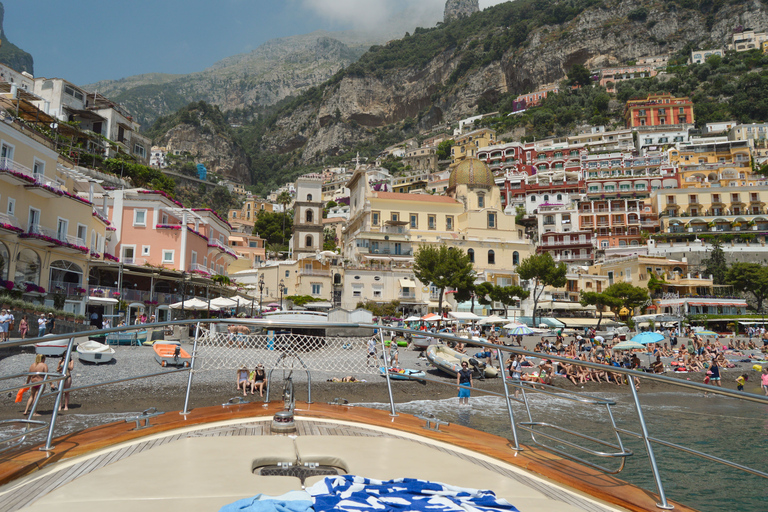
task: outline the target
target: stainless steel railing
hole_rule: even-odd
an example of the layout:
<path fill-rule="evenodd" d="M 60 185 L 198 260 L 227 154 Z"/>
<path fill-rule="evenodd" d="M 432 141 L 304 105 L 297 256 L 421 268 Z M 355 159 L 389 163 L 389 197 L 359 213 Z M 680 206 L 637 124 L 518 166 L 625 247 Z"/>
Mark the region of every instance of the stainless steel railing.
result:
<path fill-rule="evenodd" d="M 658 492 L 660 508 L 671 508 L 666 497 L 653 450 L 653 444 L 673 449 L 764 478 L 768 478 L 768 473 L 722 458 L 651 436 L 644 418 L 644 412 L 634 385 L 636 380 L 656 381 L 686 389 L 700 391 L 766 405 L 768 397 L 721 388 L 623 368 L 547 354 L 546 358 L 550 360 L 618 374 L 626 378 L 632 393 L 632 399 L 640 424 L 640 433 L 617 427 L 611 408 L 613 401 L 565 390 L 549 385 L 511 380 L 504 375 L 502 353 L 517 354 L 539 358 L 542 354 L 521 349 L 472 340 L 446 333 L 431 333 L 432 338 L 449 342 L 466 342 L 495 351 L 503 380 L 504 393 L 476 388 L 472 390 L 505 399 L 514 441 L 513 450 L 524 450 L 518 440 L 517 428 L 530 433 L 532 441 L 545 449 L 608 473 L 618 473 L 623 469 L 625 460 L 633 452 L 624 447 L 621 435 L 626 435 L 643 441 Z M 241 324 L 264 329 L 289 329 L 296 326 L 294 322 L 272 320 L 226 319 L 206 319 L 193 321 L 184 320 L 145 325 L 124 326 L 96 331 L 58 335 L 20 341 L 0 343 L 0 349 L 34 344 L 41 341 L 68 340 L 63 373 L 50 372 L 43 374 L 46 378 L 38 384 L 43 385 L 63 381 L 76 339 L 81 337 L 155 328 L 164 328 L 176 325 L 196 325 L 196 330 L 190 367 L 124 378 L 69 388 L 68 392 L 167 375 L 172 373 L 189 372 L 183 414 L 189 414 L 189 400 L 197 358 L 202 325 Z M 610 421 L 610 428 L 616 435 L 616 443 L 608 442 L 587 434 L 541 421 L 534 421 L 528 398 L 528 393 L 541 393 L 592 406 L 605 407 Z M 24 424 L 26 428 L 24 432 L 0 439 L 0 444 L 20 440 L 12 445 L 0 448 L 0 452 L 22 443 L 29 436 L 48 428 L 44 450 L 53 450 L 52 441 L 58 418 L 58 409 L 64 390 L 60 385 L 56 392 L 38 393 L 33 410 L 41 398 L 52 396 L 56 398 L 50 422 L 29 419 L 4 421 Z M 397 327 L 382 326 L 377 324 L 313 323 L 302 324 L 301 328 L 379 329 L 379 340 L 383 349 L 385 331 L 423 336 L 423 332 Z M 620 461 L 620 468 L 613 469 L 592 462 L 541 442 L 536 436 L 553 441 L 563 446 L 595 456 Z M 613 451 L 593 449 L 544 431 L 553 430 L 608 448 Z M 526 409 L 528 421 L 516 421 L 511 405 L 512 400 L 521 403 Z M 455 387 L 456 383 L 429 377 L 419 377 L 422 381 Z M 386 373 L 392 416 L 396 413 L 388 372 Z M 0 381 L 26 377 L 29 372 L 1 377 Z M 0 389 L 0 393 L 16 390 L 27 385 L 23 384 Z M 510 393 L 510 388 L 522 392 L 522 400 Z M 388 351 L 383 350 L 385 366 L 389 366 Z M 307 368 L 309 386 L 311 386 L 311 368 Z"/>

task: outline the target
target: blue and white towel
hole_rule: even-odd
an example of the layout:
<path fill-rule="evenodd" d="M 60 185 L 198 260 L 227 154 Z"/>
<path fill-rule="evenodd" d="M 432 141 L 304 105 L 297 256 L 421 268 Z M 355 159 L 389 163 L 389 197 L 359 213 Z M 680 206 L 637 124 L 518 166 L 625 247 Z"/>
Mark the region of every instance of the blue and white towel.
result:
<path fill-rule="evenodd" d="M 520 512 L 504 499 L 497 498 L 492 491 L 463 488 L 440 483 L 408 478 L 382 481 L 350 475 L 328 477 L 305 490 L 314 498 L 314 512 L 401 512 L 405 511 L 430 512 Z"/>

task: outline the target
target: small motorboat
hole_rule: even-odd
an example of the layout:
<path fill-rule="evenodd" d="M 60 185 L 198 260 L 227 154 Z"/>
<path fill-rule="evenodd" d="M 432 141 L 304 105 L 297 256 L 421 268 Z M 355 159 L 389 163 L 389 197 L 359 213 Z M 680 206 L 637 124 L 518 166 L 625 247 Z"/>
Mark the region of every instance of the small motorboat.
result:
<path fill-rule="evenodd" d="M 484 378 L 494 378 L 498 376 L 498 369 L 465 354 L 462 354 L 441 344 L 435 344 L 428 347 L 426 351 L 426 356 L 429 362 L 443 372 L 455 377 L 461 368 L 461 363 L 465 361 L 468 363 L 469 367 L 481 373 Z"/>
<path fill-rule="evenodd" d="M 110 346 L 94 341 L 89 340 L 78 344 L 77 349 L 79 360 L 82 361 L 97 364 L 110 362 L 114 358 L 115 350 Z"/>
<path fill-rule="evenodd" d="M 67 349 L 69 340 L 65 338 L 56 340 L 40 342 L 35 344 L 35 348 L 36 354 L 40 354 L 49 357 L 59 357 L 64 355 Z M 48 334 L 43 337 L 53 336 L 53 334 Z"/>
<path fill-rule="evenodd" d="M 162 340 L 158 340 L 153 345 L 153 349 L 155 352 L 155 358 L 162 367 L 171 366 L 189 367 L 191 363 L 191 355 L 181 347 L 180 343 L 176 342 Z"/>
<path fill-rule="evenodd" d="M 109 345 L 141 345 L 148 340 L 148 331 L 146 330 L 141 331 L 119 332 L 106 335 L 106 343 Z"/>
<path fill-rule="evenodd" d="M 406 369 L 395 367 L 390 367 L 388 370 L 390 379 L 401 380 L 420 380 L 426 375 L 424 371 L 410 369 Z M 385 368 L 380 366 L 380 373 L 382 377 L 386 377 Z"/>

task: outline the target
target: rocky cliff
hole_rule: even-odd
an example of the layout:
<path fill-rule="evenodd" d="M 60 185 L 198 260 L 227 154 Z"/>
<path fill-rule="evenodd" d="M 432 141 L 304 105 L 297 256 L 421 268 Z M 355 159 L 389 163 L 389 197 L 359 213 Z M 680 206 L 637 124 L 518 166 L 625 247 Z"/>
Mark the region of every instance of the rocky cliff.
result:
<path fill-rule="evenodd" d="M 4 64 L 19 72 L 25 71 L 34 75 L 33 64 L 33 59 L 30 54 L 20 49 L 8 41 L 5 34 L 3 26 L 4 20 L 4 6 L 0 1 L 0 63 Z"/>
<path fill-rule="evenodd" d="M 412 48 L 431 44 L 439 37 L 445 42 L 422 66 L 417 51 L 404 46 L 374 48 L 340 77 L 326 84 L 320 101 L 303 103 L 300 108 L 284 110 L 262 140 L 264 151 L 284 152 L 300 149 L 305 163 L 322 156 L 342 153 L 357 142 L 374 138 L 378 128 L 414 117 L 424 127 L 446 120 L 456 120 L 476 113 L 478 99 L 495 98 L 504 93 L 522 93 L 539 85 L 563 79 L 570 66 L 596 60 L 620 63 L 644 56 L 678 51 L 688 43 L 701 47 L 723 47 L 729 39 L 733 29 L 739 25 L 760 30 L 768 29 L 766 7 L 758 0 L 734 3 L 716 12 L 681 8 L 676 3 L 651 3 L 644 0 L 610 0 L 586 3 L 587 7 L 576 14 L 557 14 L 557 7 L 567 3 L 549 2 L 541 14 L 524 12 L 530 7 L 520 1 L 499 5 L 471 17 L 411 36 L 417 39 Z M 522 14 L 542 21 L 564 19 L 563 23 L 543 23 L 519 37 L 520 44 L 508 44 L 517 37 L 512 32 L 522 30 L 514 21 Z M 406 61 L 410 54 L 414 65 L 390 65 L 393 60 Z M 404 57 L 390 57 L 398 50 Z"/>
<path fill-rule="evenodd" d="M 479 0 L 447 0 L 445 5 L 444 14 L 444 22 L 447 23 L 462 18 L 467 17 L 479 11 Z"/>

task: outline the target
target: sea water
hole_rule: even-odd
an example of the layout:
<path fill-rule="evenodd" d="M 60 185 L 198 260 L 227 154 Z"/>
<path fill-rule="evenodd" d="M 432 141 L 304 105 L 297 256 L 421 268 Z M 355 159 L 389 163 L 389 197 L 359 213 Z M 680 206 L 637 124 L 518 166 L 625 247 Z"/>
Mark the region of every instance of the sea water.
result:
<path fill-rule="evenodd" d="M 735 462 L 768 473 L 768 406 L 727 398 L 680 392 L 640 392 L 640 400 L 650 436 Z M 713 511 L 764 512 L 768 510 L 768 480 L 673 449 L 652 444 L 667 498 L 706 512 Z M 512 439 L 509 415 L 503 399 L 499 397 L 478 396 L 470 398 L 470 406 L 460 406 L 457 399 L 415 401 L 397 405 L 397 411 L 412 414 L 432 414 L 442 420 L 466 426 Z M 602 406 L 586 405 L 547 395 L 528 393 L 532 420 L 560 426 L 616 444 L 616 440 L 606 408 Z M 641 440 L 622 434 L 623 445 L 633 451 L 618 477 L 655 493 L 656 487 L 648 457 Z M 617 402 L 611 409 L 618 427 L 640 433 L 640 426 L 631 395 L 626 393 L 592 393 L 593 396 Z M 618 468 L 618 462 L 607 459 L 596 459 L 538 436 L 539 441 L 611 468 Z M 593 449 L 612 451 L 605 447 L 574 438 L 548 429 L 546 432 Z M 513 413 L 516 422 L 529 421 L 524 405 L 513 402 Z M 518 430 L 519 442 L 530 445 L 532 439 L 526 431 Z M 385 404 L 366 404 L 375 407 L 389 407 Z"/>

